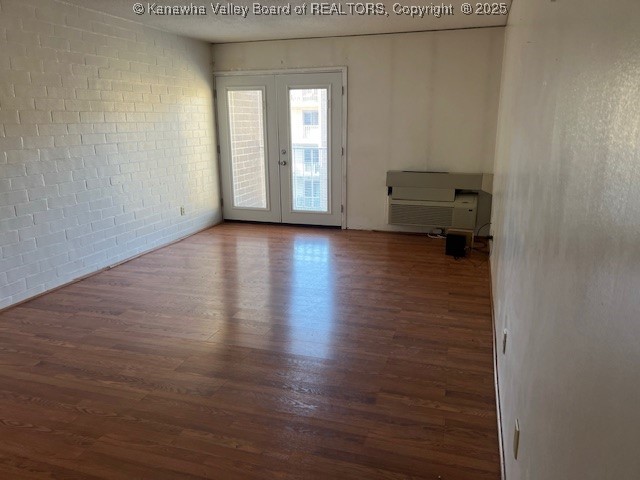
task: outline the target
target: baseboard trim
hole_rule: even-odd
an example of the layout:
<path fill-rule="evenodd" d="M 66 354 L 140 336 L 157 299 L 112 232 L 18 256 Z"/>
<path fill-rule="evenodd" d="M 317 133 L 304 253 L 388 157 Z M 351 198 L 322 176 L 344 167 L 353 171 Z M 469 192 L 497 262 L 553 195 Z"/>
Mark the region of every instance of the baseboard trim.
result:
<path fill-rule="evenodd" d="M 158 250 L 169 246 L 184 240 L 192 236 L 207 230 L 221 224 L 224 220 L 220 220 L 212 224 L 202 228 L 164 244 L 156 246 L 113 264 L 99 269 L 93 272 L 84 275 L 60 285 L 39 293 L 8 306 L 0 309 L 0 314 L 24 304 L 35 299 L 71 285 L 103 272 L 114 268 L 121 265 Z"/>
<path fill-rule="evenodd" d="M 498 364 L 498 351 L 496 343 L 497 334 L 494 304 L 493 297 L 493 288 L 492 273 L 491 258 L 489 258 L 489 272 L 490 294 L 490 304 L 492 323 L 493 337 L 492 335 L 493 351 L 494 373 L 494 384 L 496 399 L 496 404 L 497 422 L 499 446 L 500 465 L 501 469 L 501 479 L 506 480 L 506 466 L 504 446 L 504 438 L 502 425 L 501 401 L 500 394 Z"/>

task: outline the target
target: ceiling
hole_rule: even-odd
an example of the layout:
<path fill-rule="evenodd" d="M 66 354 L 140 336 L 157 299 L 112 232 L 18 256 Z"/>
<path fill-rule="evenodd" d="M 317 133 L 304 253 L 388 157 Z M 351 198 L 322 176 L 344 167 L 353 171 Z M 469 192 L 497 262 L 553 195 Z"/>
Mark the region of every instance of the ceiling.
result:
<path fill-rule="evenodd" d="M 307 14 L 297 15 L 292 11 L 290 15 L 256 15 L 251 11 L 254 1 L 238 0 L 231 5 L 249 7 L 248 16 L 214 14 L 211 8 L 219 2 L 206 2 L 202 0 L 162 0 L 155 2 L 140 1 L 146 12 L 139 16 L 132 11 L 135 0 L 65 0 L 69 3 L 106 13 L 171 32 L 216 43 L 301 38 L 327 37 L 372 34 L 503 26 L 507 20 L 507 15 L 466 15 L 461 12 L 462 0 L 451 0 L 445 4 L 453 6 L 453 15 L 441 15 L 438 19 L 433 15 L 425 15 L 421 18 L 403 14 L 396 14 L 393 9 L 394 3 L 409 6 L 434 5 L 430 2 L 410 0 L 403 2 L 399 0 L 379 2 L 385 5 L 388 15 L 366 15 L 350 14 L 348 5 L 365 5 L 354 1 L 329 3 L 324 5 L 339 5 L 347 15 L 310 15 L 311 4 L 319 5 L 321 3 L 298 0 L 285 1 L 279 0 L 260 0 L 259 4 L 265 6 L 285 5 L 298 6 L 307 4 Z M 207 15 L 160 15 L 149 12 L 149 6 L 204 6 Z M 228 6 L 228 2 L 220 2 L 220 6 Z M 511 0 L 506 0 L 507 6 L 511 5 Z"/>

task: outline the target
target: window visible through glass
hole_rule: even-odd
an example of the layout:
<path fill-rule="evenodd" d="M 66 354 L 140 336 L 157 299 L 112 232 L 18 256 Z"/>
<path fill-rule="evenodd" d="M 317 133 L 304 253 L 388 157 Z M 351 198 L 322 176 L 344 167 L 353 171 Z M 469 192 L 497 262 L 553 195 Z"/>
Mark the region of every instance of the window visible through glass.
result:
<path fill-rule="evenodd" d="M 312 111 L 304 111 L 303 114 L 303 125 L 307 126 L 307 125 L 311 126 L 312 125 L 314 126 L 319 124 L 319 119 L 318 112 L 319 111 L 316 110 Z"/>

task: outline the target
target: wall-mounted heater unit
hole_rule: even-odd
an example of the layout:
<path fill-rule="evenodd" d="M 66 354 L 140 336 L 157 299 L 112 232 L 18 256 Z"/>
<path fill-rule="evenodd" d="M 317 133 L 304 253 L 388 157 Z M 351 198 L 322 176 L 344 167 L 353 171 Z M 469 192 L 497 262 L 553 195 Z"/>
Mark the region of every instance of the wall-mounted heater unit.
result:
<path fill-rule="evenodd" d="M 490 221 L 492 174 L 465 174 L 395 171 L 391 171 L 386 174 L 389 199 L 388 222 L 391 224 L 424 227 L 456 228 L 468 230 L 475 230 Z"/>

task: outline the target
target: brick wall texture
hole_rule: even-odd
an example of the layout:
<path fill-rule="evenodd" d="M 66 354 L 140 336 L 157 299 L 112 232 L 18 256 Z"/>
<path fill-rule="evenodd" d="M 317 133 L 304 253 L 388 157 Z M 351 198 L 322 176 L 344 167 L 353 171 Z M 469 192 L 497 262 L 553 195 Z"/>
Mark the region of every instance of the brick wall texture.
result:
<path fill-rule="evenodd" d="M 261 90 L 240 90 L 229 92 L 228 104 L 230 121 L 230 134 L 232 166 L 234 206 L 240 207 L 267 208 L 263 114 L 264 108 Z"/>
<path fill-rule="evenodd" d="M 213 224 L 220 220 L 213 110 L 210 46 L 206 43 L 177 36 L 114 17 L 51 0 L 0 0 L 0 309 Z"/>

